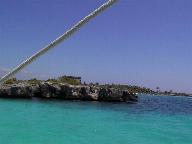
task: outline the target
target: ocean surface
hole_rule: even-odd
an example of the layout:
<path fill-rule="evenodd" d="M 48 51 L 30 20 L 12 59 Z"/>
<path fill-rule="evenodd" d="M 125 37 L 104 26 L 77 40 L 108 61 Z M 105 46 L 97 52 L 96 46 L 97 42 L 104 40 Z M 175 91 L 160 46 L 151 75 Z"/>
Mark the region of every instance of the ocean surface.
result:
<path fill-rule="evenodd" d="M 137 104 L 109 103 L 68 101 L 32 100 L 24 100 L 0 99 L 0 144 L 192 144 L 192 97 L 179 97 L 157 96 L 152 96 L 144 95 L 139 97 L 139 101 Z"/>

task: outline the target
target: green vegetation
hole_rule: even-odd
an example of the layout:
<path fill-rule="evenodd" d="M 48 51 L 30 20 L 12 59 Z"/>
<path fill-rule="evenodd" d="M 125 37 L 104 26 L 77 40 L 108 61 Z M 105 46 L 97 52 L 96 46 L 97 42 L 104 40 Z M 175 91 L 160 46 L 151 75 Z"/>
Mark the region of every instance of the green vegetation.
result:
<path fill-rule="evenodd" d="M 81 83 L 81 78 L 79 77 L 65 76 L 61 76 L 63 77 L 59 77 L 58 81 L 62 83 L 65 83 L 73 85 L 80 85 Z"/>
<path fill-rule="evenodd" d="M 41 83 L 42 82 L 49 82 L 54 84 L 63 83 L 74 85 L 80 85 L 81 83 L 81 77 L 65 76 L 61 76 L 63 77 L 59 77 L 58 79 L 49 79 L 45 81 L 46 80 L 38 80 L 34 78 L 35 79 L 25 80 L 18 80 L 15 78 L 10 79 L 5 82 L 6 85 L 10 85 L 15 84 L 22 82 L 28 83 L 28 84 L 32 85 L 36 85 Z"/>
<path fill-rule="evenodd" d="M 17 80 L 16 78 L 12 78 L 8 80 L 4 83 L 10 85 L 12 84 L 14 84 L 18 81 Z"/>
<path fill-rule="evenodd" d="M 136 86 L 127 85 L 113 84 L 107 84 L 103 85 L 99 85 L 99 87 L 104 88 L 112 88 L 122 90 L 127 90 L 132 93 L 150 93 L 151 94 L 156 93 L 154 91 L 148 88 Z"/>
<path fill-rule="evenodd" d="M 60 82 L 56 79 L 49 79 L 47 80 L 45 81 L 47 82 L 54 83 L 58 83 Z"/>
<path fill-rule="evenodd" d="M 30 79 L 32 80 L 27 80 L 26 82 L 32 85 L 40 84 L 41 81 L 36 79 Z"/>

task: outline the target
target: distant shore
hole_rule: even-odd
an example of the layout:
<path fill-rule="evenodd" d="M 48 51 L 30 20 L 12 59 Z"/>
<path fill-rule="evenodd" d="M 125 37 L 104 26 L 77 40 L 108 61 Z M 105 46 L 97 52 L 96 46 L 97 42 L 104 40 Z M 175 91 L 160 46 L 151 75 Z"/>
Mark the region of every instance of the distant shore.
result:
<path fill-rule="evenodd" d="M 153 95 L 160 96 L 174 96 L 172 97 L 176 96 L 179 96 L 192 97 L 192 94 L 180 93 L 173 93 L 169 94 L 163 93 L 157 93 Z"/>

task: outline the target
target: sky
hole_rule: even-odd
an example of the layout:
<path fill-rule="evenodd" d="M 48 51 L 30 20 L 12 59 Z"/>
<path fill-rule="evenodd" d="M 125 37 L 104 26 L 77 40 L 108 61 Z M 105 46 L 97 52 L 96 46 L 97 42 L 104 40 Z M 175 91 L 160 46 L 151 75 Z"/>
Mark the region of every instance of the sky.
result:
<path fill-rule="evenodd" d="M 83 80 L 87 82 L 114 83 L 143 86 L 154 89 L 158 86 L 163 90 L 173 90 L 179 92 L 185 92 L 192 93 L 192 79 L 191 75 L 192 71 L 192 14 L 192 0 L 119 0 L 119 2 L 102 14 L 97 17 L 69 39 L 42 57 L 25 69 L 26 71 L 43 78 L 47 77 L 57 77 L 63 75 L 72 75 L 81 76 Z M 7 69 L 11 69 L 62 34 L 77 22 L 106 1 L 104 0 L 0 0 L 0 68 Z"/>

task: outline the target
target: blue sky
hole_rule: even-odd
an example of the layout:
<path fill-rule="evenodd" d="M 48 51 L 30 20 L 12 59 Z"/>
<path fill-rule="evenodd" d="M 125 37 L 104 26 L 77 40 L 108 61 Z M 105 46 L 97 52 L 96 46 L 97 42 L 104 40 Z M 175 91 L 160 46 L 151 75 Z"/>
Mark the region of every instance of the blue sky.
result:
<path fill-rule="evenodd" d="M 112 83 L 117 83 L 137 85 L 153 88 L 158 86 L 164 90 L 173 90 L 177 91 L 192 92 L 192 79 L 191 75 L 192 71 L 192 15 L 192 0 L 120 0 L 117 4 L 107 11 L 92 21 L 72 37 L 28 67 L 25 71 L 44 77 L 56 77 L 62 75 L 75 75 L 82 76 L 83 80 L 89 82 Z M 106 1 L 104 0 L 0 0 L 0 67 L 11 69 L 12 68 L 63 33 L 78 21 Z"/>

